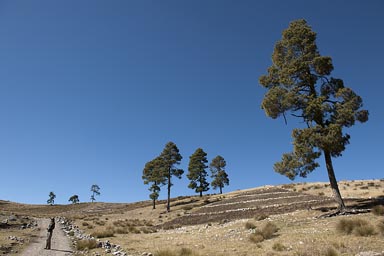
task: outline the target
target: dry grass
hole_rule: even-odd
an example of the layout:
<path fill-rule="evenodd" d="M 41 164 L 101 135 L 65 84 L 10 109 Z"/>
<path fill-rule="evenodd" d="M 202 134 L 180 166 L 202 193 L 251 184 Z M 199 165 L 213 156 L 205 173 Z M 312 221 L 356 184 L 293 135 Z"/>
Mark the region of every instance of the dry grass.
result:
<path fill-rule="evenodd" d="M 85 249 L 90 250 L 96 248 L 97 248 L 97 244 L 96 240 L 92 240 L 94 239 L 90 240 L 77 240 L 76 247 L 77 250 L 82 251 L 87 250 Z"/>
<path fill-rule="evenodd" d="M 378 205 L 372 208 L 372 213 L 378 216 L 383 216 L 384 214 L 384 206 L 382 205 Z"/>
<path fill-rule="evenodd" d="M 251 189 L 244 191 L 236 191 L 223 195 L 212 195 L 201 198 L 195 197 L 182 197 L 172 201 L 171 213 L 165 211 L 165 201 L 160 201 L 153 211 L 149 201 L 132 204 L 108 204 L 102 203 L 69 205 L 65 206 L 30 206 L 8 203 L 2 208 L 7 214 L 12 212 L 25 213 L 36 216 L 64 215 L 74 220 L 75 224 L 87 233 L 102 232 L 107 229 L 113 230 L 114 236 L 108 238 L 113 244 L 118 244 L 127 251 L 128 255 L 140 255 L 144 252 L 151 252 L 155 255 L 164 256 L 193 255 L 239 255 L 243 256 L 260 255 L 282 255 L 286 256 L 323 255 L 355 255 L 363 251 L 372 251 L 381 252 L 384 241 L 384 223 L 381 215 L 367 214 L 360 214 L 347 219 L 360 219 L 367 222 L 374 230 L 374 234 L 365 237 L 370 231 L 352 231 L 351 235 L 341 234 L 335 228 L 341 220 L 348 217 L 338 217 L 323 219 L 315 218 L 323 213 L 315 210 L 301 210 L 276 215 L 272 214 L 261 216 L 252 215 L 249 219 L 229 220 L 224 220 L 213 222 L 209 225 L 205 224 L 189 226 L 178 225 L 168 230 L 161 229 L 162 224 L 180 216 L 186 216 L 197 211 L 202 205 L 213 206 L 217 201 L 235 198 L 245 192 L 250 193 L 256 189 Z M 378 197 L 384 194 L 384 180 L 367 181 L 341 182 L 340 187 L 343 196 L 358 198 Z M 308 183 L 306 184 L 290 184 L 285 187 L 293 191 L 304 191 L 308 194 L 331 196 L 331 191 L 327 183 Z M 6 245 L 4 238 L 8 231 L 0 229 L 0 245 Z M 247 221 L 257 228 L 246 229 Z M 95 251 L 91 249 L 90 256 Z M 250 242 L 251 238 L 257 243 Z"/>
<path fill-rule="evenodd" d="M 154 255 L 157 256 L 199 256 L 199 254 L 191 249 L 187 248 L 182 248 L 178 250 L 173 250 L 167 249 L 161 250 L 155 253 Z"/>
<path fill-rule="evenodd" d="M 370 224 L 367 220 L 359 219 L 341 219 L 338 223 L 336 228 L 340 233 L 350 235 L 350 234 L 354 234 L 360 236 L 371 236 L 376 234 L 375 229 L 372 224 Z"/>
<path fill-rule="evenodd" d="M 250 235 L 250 240 L 255 243 L 259 243 L 265 240 L 273 238 L 278 230 L 277 226 L 274 224 L 270 222 L 267 222 L 262 229 L 256 231 Z"/>

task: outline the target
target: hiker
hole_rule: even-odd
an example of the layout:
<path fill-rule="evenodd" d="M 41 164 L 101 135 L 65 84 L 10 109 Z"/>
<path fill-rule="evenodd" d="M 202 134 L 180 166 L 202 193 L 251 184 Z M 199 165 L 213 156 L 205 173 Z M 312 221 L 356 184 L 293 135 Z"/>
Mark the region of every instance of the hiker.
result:
<path fill-rule="evenodd" d="M 52 217 L 49 225 L 47 229 L 48 233 L 47 234 L 46 246 L 45 249 L 51 249 L 51 240 L 53 231 L 55 227 L 55 219 L 53 218 Z"/>

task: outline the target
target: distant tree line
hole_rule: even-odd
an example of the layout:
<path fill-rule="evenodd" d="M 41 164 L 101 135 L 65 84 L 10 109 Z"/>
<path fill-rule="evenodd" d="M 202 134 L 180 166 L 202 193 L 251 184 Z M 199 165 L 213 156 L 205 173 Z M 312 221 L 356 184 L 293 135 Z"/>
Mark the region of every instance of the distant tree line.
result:
<path fill-rule="evenodd" d="M 167 211 L 170 211 L 170 197 L 172 184 L 172 176 L 181 179 L 185 171 L 177 167 L 183 159 L 175 143 L 171 142 L 168 142 L 160 155 L 145 164 L 142 177 L 145 185 L 150 185 L 149 190 L 151 192 L 149 196 L 153 203 L 153 209 L 155 209 L 157 200 L 162 186 L 167 186 Z M 224 186 L 230 185 L 228 175 L 225 171 L 226 163 L 222 156 L 216 156 L 208 166 L 207 154 L 199 147 L 190 157 L 188 168 L 187 178 L 190 180 L 188 187 L 192 189 L 201 196 L 210 189 L 210 184 L 214 190 L 215 189 L 219 188 L 221 193 Z M 207 181 L 209 175 L 206 169 L 210 167 L 212 181 L 211 184 Z"/>
<path fill-rule="evenodd" d="M 92 193 L 90 198 L 91 202 L 94 202 L 96 200 L 95 196 L 100 196 L 100 187 L 96 184 L 95 184 L 91 186 L 91 191 Z M 52 205 L 54 205 L 54 201 L 56 197 L 55 193 L 52 191 L 48 194 L 49 198 L 47 201 L 47 204 Z M 75 194 L 76 195 L 73 195 L 67 200 L 73 204 L 80 203 L 79 196 Z"/>

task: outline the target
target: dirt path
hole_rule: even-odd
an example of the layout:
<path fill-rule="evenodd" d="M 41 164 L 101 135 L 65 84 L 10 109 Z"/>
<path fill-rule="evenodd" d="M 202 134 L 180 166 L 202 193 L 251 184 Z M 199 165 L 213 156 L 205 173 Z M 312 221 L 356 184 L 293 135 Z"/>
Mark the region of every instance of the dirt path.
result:
<path fill-rule="evenodd" d="M 45 246 L 47 234 L 47 228 L 49 224 L 49 219 L 38 219 L 37 222 L 41 230 L 37 237 L 35 241 L 31 241 L 31 244 L 19 255 L 26 256 L 61 256 L 72 255 L 73 250 L 71 248 L 69 239 L 65 235 L 61 228 L 60 224 L 56 222 L 56 227 L 53 232 L 52 240 L 51 245 L 52 250 L 44 250 Z"/>

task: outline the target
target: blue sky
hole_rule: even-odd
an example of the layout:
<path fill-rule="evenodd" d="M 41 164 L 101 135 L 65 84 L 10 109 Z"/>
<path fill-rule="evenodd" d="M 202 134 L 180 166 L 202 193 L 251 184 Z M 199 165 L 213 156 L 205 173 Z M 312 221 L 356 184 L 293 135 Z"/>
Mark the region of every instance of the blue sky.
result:
<path fill-rule="evenodd" d="M 311 1 L 230 1 L 226 0 L 198 1 L 96 1 L 2 1 L 0 4 L 0 199 L 29 203 L 45 204 L 50 191 L 55 191 L 57 203 L 66 204 L 70 196 L 77 194 L 82 202 L 89 201 L 91 184 L 98 184 L 102 190 L 98 201 L 115 202 L 130 202 L 148 199 L 148 191 L 141 178 L 143 166 L 160 153 L 168 141 L 176 143 L 183 157 L 181 166 L 186 172 L 190 155 L 200 146 L 207 153 L 209 161 L 219 154 L 226 158 L 230 184 L 223 192 L 271 184 L 290 183 L 289 179 L 274 172 L 273 165 L 283 153 L 291 151 L 291 130 L 301 122 L 290 117 L 286 126 L 283 119 L 272 120 L 266 117 L 260 106 L 265 91 L 257 82 L 271 64 L 271 56 L 274 45 L 291 20 L 305 18 L 318 35 L 317 43 L 321 54 L 332 56 L 335 68 L 333 74 L 363 97 L 364 107 L 370 111 L 369 122 L 350 128 L 351 142 L 341 158 L 334 160 L 338 180 L 382 178 L 382 157 L 384 108 L 382 102 L 384 2 L 379 0 L 365 1 L 323 1 L 318 6 Z M 194 194 L 184 174 L 183 180 L 174 181 L 172 196 Z M 328 181 L 322 158 L 321 166 L 306 179 L 297 181 Z M 159 197 L 166 198 L 165 187 Z"/>

